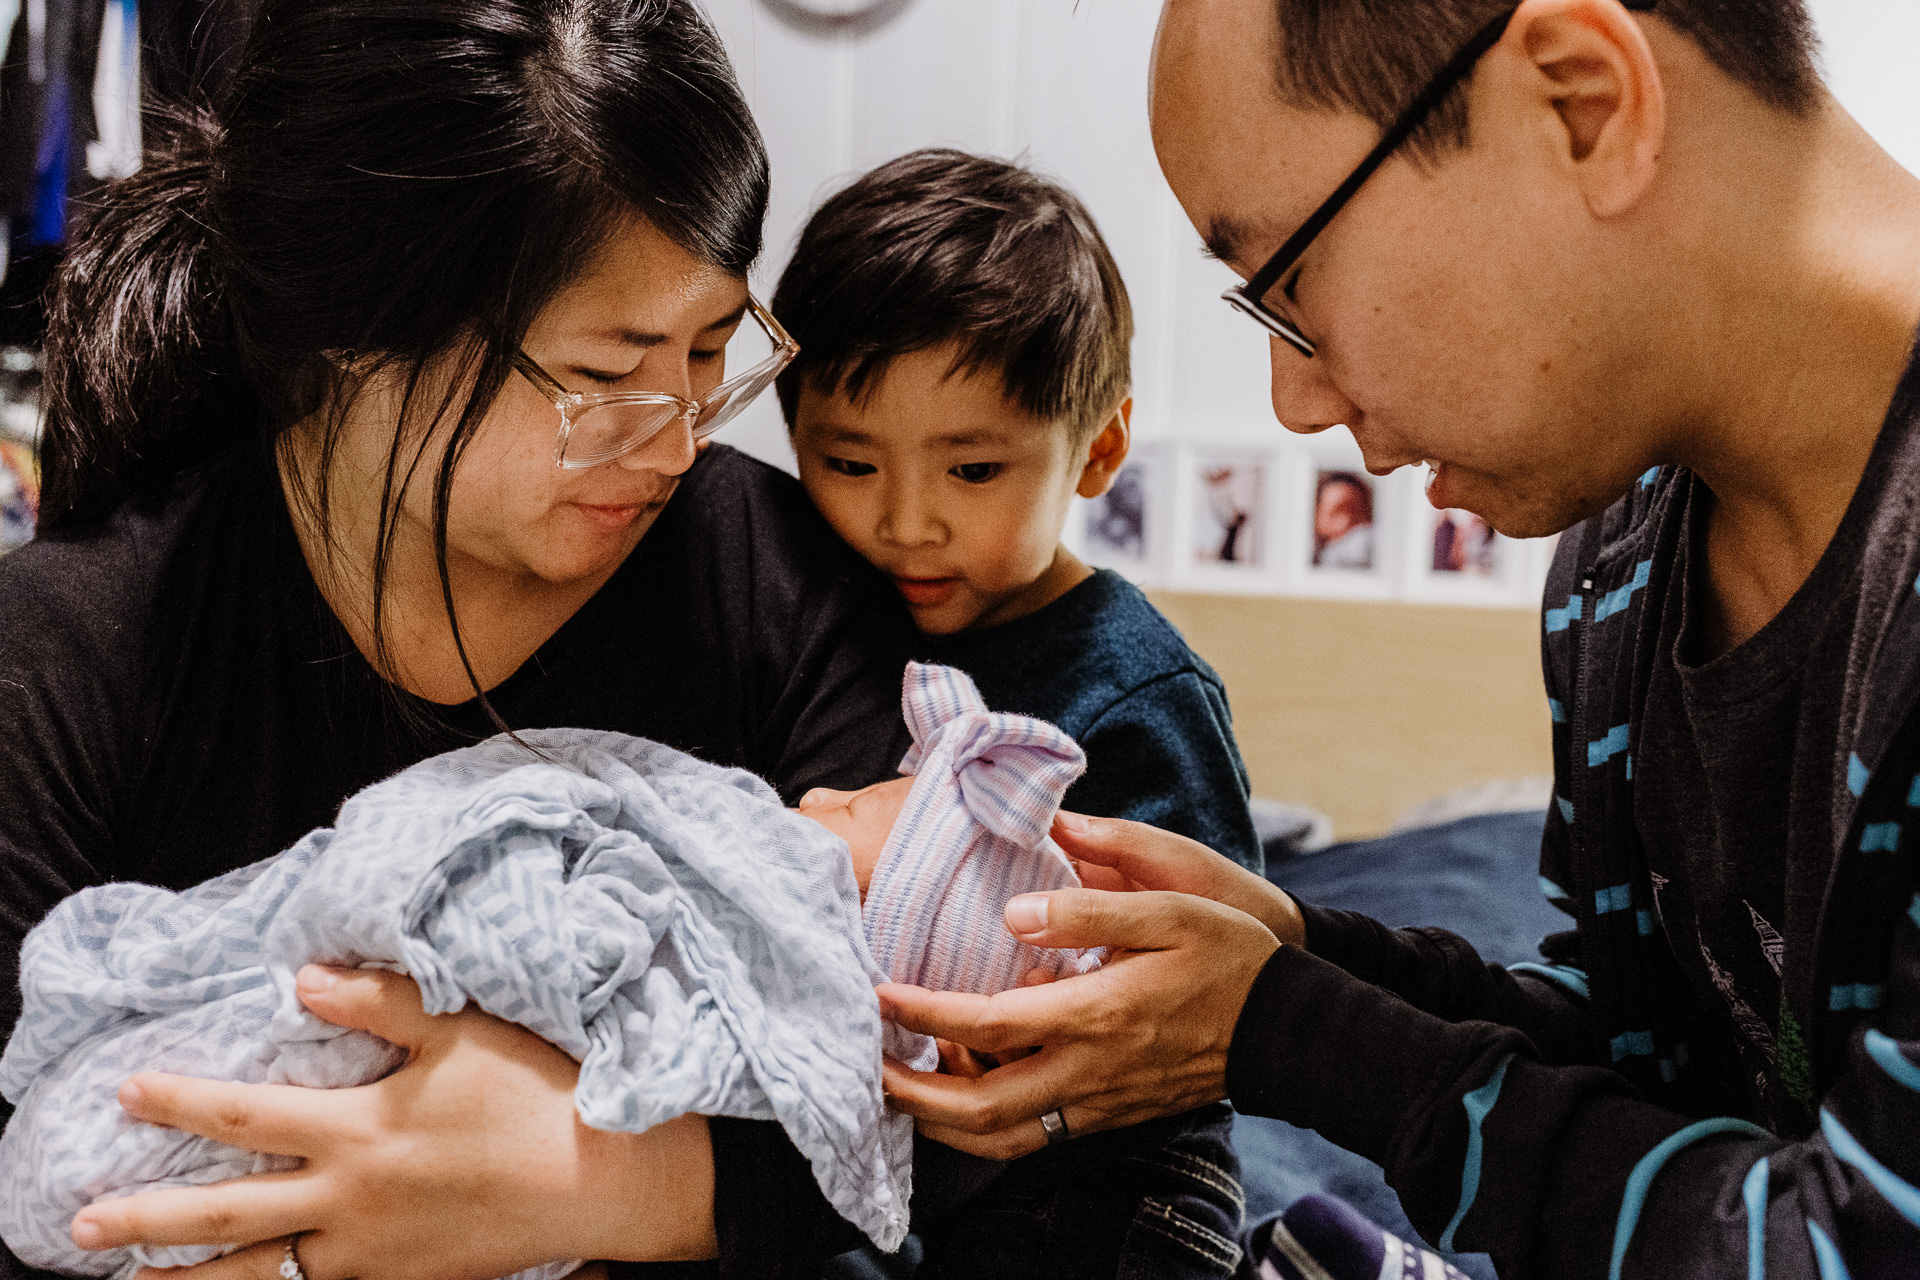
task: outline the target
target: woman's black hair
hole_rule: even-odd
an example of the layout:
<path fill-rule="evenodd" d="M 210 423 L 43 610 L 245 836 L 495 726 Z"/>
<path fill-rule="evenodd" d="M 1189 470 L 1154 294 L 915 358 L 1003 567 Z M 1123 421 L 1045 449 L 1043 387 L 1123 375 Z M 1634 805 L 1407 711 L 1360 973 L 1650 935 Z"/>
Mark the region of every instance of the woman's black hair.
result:
<path fill-rule="evenodd" d="M 459 643 L 447 562 L 447 498 L 461 453 L 510 374 L 512 359 L 533 318 L 635 212 L 699 260 L 742 276 L 759 252 L 769 185 L 766 151 L 717 37 L 692 0 L 266 0 L 219 101 L 173 111 L 139 174 L 107 188 L 79 224 L 50 294 L 41 530 L 56 534 L 102 520 L 122 503 L 159 500 L 181 472 L 230 449 L 269 448 L 286 430 L 330 405 L 315 484 L 296 496 L 328 531 L 326 480 L 344 413 L 341 367 L 398 375 L 406 393 L 387 465 L 374 567 L 374 642 L 386 667 L 381 605 L 401 500 L 436 438 L 448 444 L 430 480 L 442 595 Z M 430 391 L 430 363 L 470 393 Z"/>

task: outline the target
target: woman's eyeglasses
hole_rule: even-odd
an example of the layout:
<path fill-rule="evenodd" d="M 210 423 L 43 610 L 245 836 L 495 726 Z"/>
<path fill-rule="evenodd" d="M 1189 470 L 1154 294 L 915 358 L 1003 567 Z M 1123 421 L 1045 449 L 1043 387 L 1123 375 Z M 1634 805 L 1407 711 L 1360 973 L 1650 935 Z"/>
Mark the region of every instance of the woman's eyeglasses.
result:
<path fill-rule="evenodd" d="M 1265 297 L 1363 184 L 1431 114 L 1451 90 L 1469 73 L 1480 58 L 1500 40 L 1517 9 L 1517 4 L 1494 18 L 1448 61 L 1387 130 L 1377 145 L 1257 272 L 1242 285 L 1231 287 L 1222 294 L 1223 299 L 1309 359 L 1316 355 L 1316 344 L 1299 331 L 1291 320 L 1266 306 Z M 1626 10 L 1651 11 L 1658 0 L 1620 0 Z"/>
<path fill-rule="evenodd" d="M 725 380 L 697 401 L 662 392 L 618 392 L 593 394 L 570 392 L 522 351 L 515 356 L 515 369 L 554 404 L 560 415 L 555 464 L 566 469 L 591 468 L 638 450 L 669 426 L 684 421 L 695 441 L 708 437 L 733 418 L 768 387 L 797 354 L 800 347 L 769 312 L 749 294 L 746 308 L 774 348 L 771 354 L 742 373 Z"/>

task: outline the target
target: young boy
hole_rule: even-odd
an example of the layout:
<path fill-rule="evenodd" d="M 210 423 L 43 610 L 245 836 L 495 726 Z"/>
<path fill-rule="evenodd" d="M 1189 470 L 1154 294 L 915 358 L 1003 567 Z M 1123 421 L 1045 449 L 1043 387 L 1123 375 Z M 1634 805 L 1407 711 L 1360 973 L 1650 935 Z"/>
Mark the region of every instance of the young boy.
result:
<path fill-rule="evenodd" d="M 805 487 L 840 536 L 894 581 L 923 636 L 926 655 L 969 672 L 992 708 L 1049 719 L 1082 744 L 1089 770 L 1067 797 L 1067 809 L 1144 821 L 1194 838 L 1258 871 L 1263 860 L 1247 806 L 1248 784 L 1220 679 L 1138 589 L 1113 572 L 1092 570 L 1059 543 L 1072 496 L 1095 497 L 1108 490 L 1129 452 L 1131 312 L 1120 273 L 1090 216 L 1074 195 L 1018 166 L 948 150 L 920 150 L 880 166 L 825 203 L 809 222 L 774 297 L 774 311 L 802 349 L 777 386 Z"/>
<path fill-rule="evenodd" d="M 1263 863 L 1248 808 L 1248 785 L 1220 680 L 1138 590 L 1114 573 L 1089 569 L 1059 543 L 1072 498 L 1105 493 L 1128 454 L 1131 311 L 1120 273 L 1085 208 L 1069 192 L 1017 166 L 949 150 L 920 150 L 877 168 L 825 203 L 807 224 L 772 305 L 802 350 L 777 384 L 805 487 L 840 537 L 892 579 L 923 635 L 925 655 L 969 672 L 991 708 L 1050 720 L 1081 743 L 1088 768 L 1063 801 L 1068 810 L 1145 821 L 1192 837 L 1258 871 Z M 1236 1266 L 1241 1197 L 1226 1108 L 1214 1107 L 1127 1130 L 1087 1136 L 1018 1161 L 956 1210 L 938 1188 L 968 1181 L 944 1148 L 922 1153 L 914 1220 L 931 1274 L 1018 1276 L 1220 1276 Z"/>

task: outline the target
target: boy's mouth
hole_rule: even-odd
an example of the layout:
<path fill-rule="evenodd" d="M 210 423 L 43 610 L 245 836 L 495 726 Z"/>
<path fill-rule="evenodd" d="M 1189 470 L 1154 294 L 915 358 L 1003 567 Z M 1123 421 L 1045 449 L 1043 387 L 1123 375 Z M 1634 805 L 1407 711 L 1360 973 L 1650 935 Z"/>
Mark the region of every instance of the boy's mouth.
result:
<path fill-rule="evenodd" d="M 895 575 L 893 579 L 898 590 L 909 605 L 925 607 L 942 605 L 948 601 L 960 584 L 961 579 L 957 577 L 915 578 Z"/>

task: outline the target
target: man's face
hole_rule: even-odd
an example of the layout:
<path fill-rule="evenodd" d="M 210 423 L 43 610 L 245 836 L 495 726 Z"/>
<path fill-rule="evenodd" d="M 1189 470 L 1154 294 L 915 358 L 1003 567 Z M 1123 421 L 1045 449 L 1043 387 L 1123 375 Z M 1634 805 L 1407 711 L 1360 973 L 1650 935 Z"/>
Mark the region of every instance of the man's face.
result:
<path fill-rule="evenodd" d="M 1616 429 L 1617 397 L 1633 366 L 1608 336 L 1626 322 L 1610 314 L 1604 261 L 1609 242 L 1555 159 L 1557 116 L 1530 106 L 1526 58 L 1498 48 L 1481 62 L 1470 90 L 1475 144 L 1423 167 L 1403 149 L 1368 180 L 1270 295 L 1319 347 L 1318 357 L 1305 358 L 1277 339 L 1270 343 L 1275 416 L 1296 432 L 1347 424 L 1375 474 L 1424 461 L 1438 464 L 1429 495 L 1435 506 L 1473 509 L 1506 533 L 1525 536 L 1549 533 L 1603 508 L 1644 468 L 1645 444 Z M 1273 85 L 1279 36 L 1273 0 L 1168 0 L 1156 43 L 1150 107 L 1156 147 L 1164 173 L 1197 231 L 1243 279 L 1252 275 L 1376 143 L 1381 129 L 1354 113 L 1303 110 L 1283 103 Z"/>

